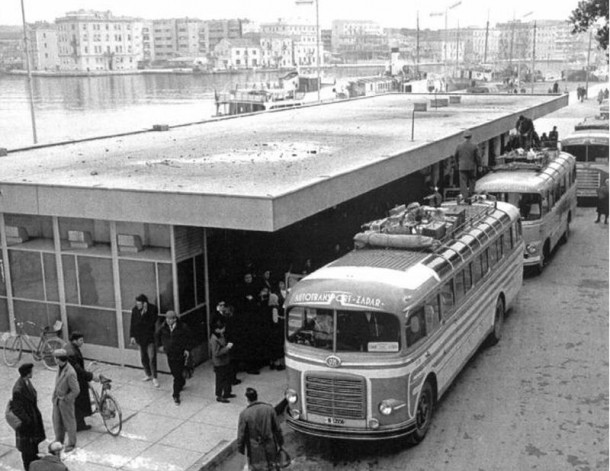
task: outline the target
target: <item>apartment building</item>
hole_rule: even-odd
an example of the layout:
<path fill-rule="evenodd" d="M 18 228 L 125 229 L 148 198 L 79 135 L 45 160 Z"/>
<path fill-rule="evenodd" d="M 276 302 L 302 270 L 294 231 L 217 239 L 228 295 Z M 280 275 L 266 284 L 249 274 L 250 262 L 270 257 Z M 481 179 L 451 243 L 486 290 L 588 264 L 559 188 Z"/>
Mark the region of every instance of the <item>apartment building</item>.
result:
<path fill-rule="evenodd" d="M 180 18 L 176 19 L 167 19 L 153 20 L 153 47 L 155 60 L 167 60 L 178 57 L 196 57 L 201 55 L 200 46 L 200 28 L 203 22 L 201 20 L 192 18 Z"/>
<path fill-rule="evenodd" d="M 374 21 L 368 20 L 340 20 L 332 21 L 332 36 L 331 40 L 333 52 L 340 55 L 349 61 L 367 60 L 385 58 L 389 58 L 389 47 L 387 38 L 382 27 Z"/>
<path fill-rule="evenodd" d="M 223 39 L 214 47 L 214 54 L 216 58 L 216 67 L 219 69 L 247 69 L 261 66 L 262 62 L 262 57 L 261 48 L 259 44 L 251 39 L 241 38 L 235 39 Z"/>
<path fill-rule="evenodd" d="M 292 37 L 278 34 L 266 34 L 260 37 L 261 57 L 261 66 L 268 68 L 286 68 L 293 67 L 295 63 L 294 54 L 295 46 Z"/>
<path fill-rule="evenodd" d="M 199 33 L 199 50 L 206 54 L 212 53 L 216 45 L 223 39 L 236 39 L 242 37 L 242 20 L 238 19 L 224 19 L 222 20 L 208 20 L 202 22 Z"/>
<path fill-rule="evenodd" d="M 136 18 L 113 16 L 110 11 L 79 10 L 74 12 L 69 12 L 63 17 L 56 19 L 58 44 L 59 70 L 66 71 L 132 70 L 137 68 L 138 63 L 142 58 L 142 20 Z"/>
<path fill-rule="evenodd" d="M 60 61 L 58 47 L 57 25 L 46 22 L 38 22 L 28 25 L 28 45 L 30 56 L 32 70 L 51 71 L 59 69 Z"/>
<path fill-rule="evenodd" d="M 286 66 L 294 66 L 315 67 L 318 63 L 318 55 L 319 55 L 319 65 L 324 65 L 324 53 L 322 39 L 316 40 L 316 25 L 301 19 L 292 20 L 281 19 L 272 23 L 264 23 L 260 25 L 260 31 L 261 43 L 270 44 L 276 44 L 283 48 L 284 43 L 276 41 L 272 41 L 271 38 L 279 36 L 290 38 L 292 46 L 292 52 L 290 53 L 293 63 Z M 280 50 L 278 51 L 274 50 L 269 53 L 273 56 L 279 55 L 283 57 L 287 55 L 286 51 Z M 320 49 L 318 54 L 318 44 Z"/>

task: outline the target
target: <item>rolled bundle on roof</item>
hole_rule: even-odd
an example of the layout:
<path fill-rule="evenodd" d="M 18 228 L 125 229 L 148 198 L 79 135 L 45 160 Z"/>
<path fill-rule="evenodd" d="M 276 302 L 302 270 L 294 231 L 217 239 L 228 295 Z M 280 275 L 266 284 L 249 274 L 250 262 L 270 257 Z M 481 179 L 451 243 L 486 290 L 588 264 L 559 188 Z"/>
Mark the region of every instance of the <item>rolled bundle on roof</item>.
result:
<path fill-rule="evenodd" d="M 433 248 L 439 243 L 434 238 L 417 234 L 389 234 L 372 231 L 366 231 L 356 234 L 354 237 L 355 247 L 358 249 L 368 246 L 404 249 L 414 249 Z"/>

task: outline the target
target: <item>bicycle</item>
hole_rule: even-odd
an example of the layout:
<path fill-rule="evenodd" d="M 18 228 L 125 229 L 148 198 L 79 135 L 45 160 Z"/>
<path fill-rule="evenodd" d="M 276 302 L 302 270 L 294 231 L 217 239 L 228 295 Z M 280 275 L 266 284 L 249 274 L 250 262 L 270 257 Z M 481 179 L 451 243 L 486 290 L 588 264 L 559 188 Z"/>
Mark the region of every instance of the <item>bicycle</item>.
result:
<path fill-rule="evenodd" d="M 52 327 L 39 328 L 36 324 L 30 321 L 20 322 L 16 323 L 17 334 L 6 333 L 3 337 L 3 358 L 6 365 L 12 367 L 18 364 L 22 356 L 24 345 L 29 349 L 35 361 L 42 361 L 45 367 L 50 370 L 57 370 L 57 363 L 55 358 L 53 352 L 58 349 L 64 348 L 65 342 L 57 336 L 61 330 L 62 326 L 62 322 L 57 320 Z M 38 343 L 36 346 L 25 331 L 24 326 L 27 323 L 41 330 Z"/>
<path fill-rule="evenodd" d="M 113 436 L 118 436 L 122 428 L 122 413 L 119 405 L 117 401 L 109 392 L 111 388 L 111 384 L 112 380 L 99 373 L 99 381 L 101 385 L 101 393 L 98 393 L 91 383 L 89 383 L 89 389 L 91 393 L 92 414 L 100 412 L 106 430 Z"/>

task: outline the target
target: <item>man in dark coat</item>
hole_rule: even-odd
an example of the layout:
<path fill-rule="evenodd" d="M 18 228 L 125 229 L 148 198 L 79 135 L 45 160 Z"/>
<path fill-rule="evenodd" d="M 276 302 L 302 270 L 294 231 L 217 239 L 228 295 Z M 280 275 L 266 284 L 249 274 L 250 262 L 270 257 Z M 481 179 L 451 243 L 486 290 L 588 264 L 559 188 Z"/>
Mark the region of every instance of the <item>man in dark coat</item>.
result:
<path fill-rule="evenodd" d="M 176 405 L 180 405 L 180 393 L 186 382 L 183 373 L 186 361 L 190 355 L 190 350 L 192 347 L 191 335 L 187 327 L 178 319 L 177 314 L 173 311 L 168 311 L 165 316 L 165 322 L 156 334 L 157 342 L 161 344 L 167 356 L 168 363 L 173 379 L 173 398 Z"/>
<path fill-rule="evenodd" d="M 33 374 L 33 363 L 25 363 L 19 367 L 19 372 L 20 376 L 13 387 L 12 394 L 12 409 L 14 413 L 22 422 L 20 426 L 16 431 L 16 447 L 21 452 L 24 469 L 28 471 L 31 462 L 37 459 L 38 451 L 38 444 L 46 438 L 44 427 L 40 411 L 37 405 L 37 392 L 31 382 Z"/>
<path fill-rule="evenodd" d="M 75 414 L 77 431 L 88 430 L 92 427 L 84 422 L 85 417 L 92 416 L 91 402 L 89 392 L 89 381 L 99 381 L 99 378 L 91 372 L 85 369 L 84 360 L 81 350 L 84 340 L 83 334 L 75 331 L 70 336 L 70 342 L 65 348 L 69 362 L 76 371 L 80 392 L 75 401 Z"/>
<path fill-rule="evenodd" d="M 48 447 L 49 454 L 42 457 L 31 464 L 30 471 L 69 471 L 66 465 L 62 463 L 60 455 L 63 448 L 62 444 L 58 442 L 51 442 Z"/>
<path fill-rule="evenodd" d="M 237 443 L 239 453 L 247 455 L 250 471 L 266 471 L 277 470 L 277 456 L 279 449 L 283 444 L 283 437 L 274 407 L 269 404 L 258 401 L 257 390 L 248 387 L 245 394 L 249 405 L 239 414 Z"/>
<path fill-rule="evenodd" d="M 481 164 L 477 146 L 471 142 L 472 134 L 469 130 L 464 132 L 464 141 L 457 146 L 454 156 L 459 172 L 459 177 L 460 191 L 463 198 L 467 198 L 473 194 L 476 180 L 476 173 Z"/>
<path fill-rule="evenodd" d="M 132 310 L 130 328 L 130 345 L 138 345 L 140 353 L 141 361 L 145 374 L 143 381 L 152 381 L 154 386 L 158 388 L 159 384 L 157 378 L 157 363 L 155 339 L 155 331 L 161 325 L 162 319 L 159 318 L 157 306 L 148 302 L 147 295 L 141 294 L 136 297 L 136 304 Z"/>

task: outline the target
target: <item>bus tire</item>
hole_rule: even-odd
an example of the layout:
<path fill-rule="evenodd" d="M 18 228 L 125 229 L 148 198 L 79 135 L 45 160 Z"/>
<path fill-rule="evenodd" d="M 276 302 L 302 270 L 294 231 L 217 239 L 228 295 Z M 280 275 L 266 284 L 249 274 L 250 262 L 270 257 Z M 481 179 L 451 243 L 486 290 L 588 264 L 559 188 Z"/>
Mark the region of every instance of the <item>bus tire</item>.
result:
<path fill-rule="evenodd" d="M 570 236 L 570 219 L 568 216 L 568 220 L 566 224 L 566 228 L 564 233 L 562 237 L 562 243 L 566 245 L 569 240 Z"/>
<path fill-rule="evenodd" d="M 430 381 L 426 380 L 420 393 L 415 414 L 416 424 L 415 430 L 408 436 L 408 440 L 411 445 L 417 445 L 424 439 L 429 429 L 432 418 L 434 407 L 434 393 L 432 385 Z"/>
<path fill-rule="evenodd" d="M 536 270 L 538 275 L 542 274 L 546 265 L 549 263 L 550 253 L 550 242 L 548 239 L 543 246 L 543 250 L 539 264 L 536 266 Z"/>
<path fill-rule="evenodd" d="M 505 312 L 505 306 L 503 298 L 500 296 L 497 300 L 494 315 L 494 321 L 492 329 L 486 342 L 487 346 L 492 346 L 497 344 L 501 340 L 504 320 Z"/>

